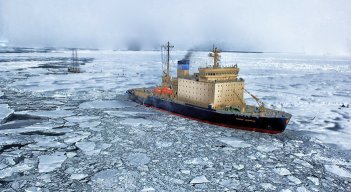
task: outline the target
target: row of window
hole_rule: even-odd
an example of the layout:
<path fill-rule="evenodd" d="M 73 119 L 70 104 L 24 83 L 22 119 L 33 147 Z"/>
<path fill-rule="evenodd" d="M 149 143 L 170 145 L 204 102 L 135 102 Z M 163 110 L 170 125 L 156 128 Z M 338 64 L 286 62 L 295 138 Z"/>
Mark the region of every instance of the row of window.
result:
<path fill-rule="evenodd" d="M 220 72 L 216 73 L 203 73 L 200 75 L 211 76 L 224 75 L 228 75 L 230 74 L 234 75 L 232 74 L 236 75 L 239 73 L 237 72 Z"/>

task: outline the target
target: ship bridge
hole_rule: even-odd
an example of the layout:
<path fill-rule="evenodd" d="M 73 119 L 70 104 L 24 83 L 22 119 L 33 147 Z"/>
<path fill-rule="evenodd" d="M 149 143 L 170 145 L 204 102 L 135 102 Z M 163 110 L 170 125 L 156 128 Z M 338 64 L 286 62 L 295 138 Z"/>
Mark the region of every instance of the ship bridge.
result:
<path fill-rule="evenodd" d="M 239 68 L 235 65 L 225 67 L 219 66 L 219 52 L 216 47 L 213 52 L 208 55 L 214 58 L 214 64 L 210 67 L 198 68 L 199 72 L 192 75 L 186 75 L 187 73 L 183 72 L 181 67 L 178 67 L 178 77 L 175 84 L 177 89 L 177 96 L 178 100 L 194 105 L 216 109 L 230 108 L 234 108 L 244 112 L 246 105 L 244 99 L 244 81 L 242 78 L 238 78 Z M 185 62 L 178 62 L 179 66 L 181 64 Z"/>
<path fill-rule="evenodd" d="M 199 68 L 199 73 L 195 75 L 197 75 L 197 79 L 200 81 L 236 81 L 240 69 L 235 65 L 231 67 L 222 67 L 212 68 L 214 67 Z"/>

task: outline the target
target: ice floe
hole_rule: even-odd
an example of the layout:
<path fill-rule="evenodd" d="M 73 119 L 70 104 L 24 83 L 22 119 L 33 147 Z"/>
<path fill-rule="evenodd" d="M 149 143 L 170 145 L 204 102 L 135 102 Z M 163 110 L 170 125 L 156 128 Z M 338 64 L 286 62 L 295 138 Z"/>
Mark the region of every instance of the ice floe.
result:
<path fill-rule="evenodd" d="M 85 102 L 79 105 L 80 108 L 87 109 L 99 109 L 116 108 L 123 108 L 136 106 L 136 103 L 131 102 L 127 101 L 115 100 L 98 100 L 94 101 L 91 101 Z"/>
<path fill-rule="evenodd" d="M 139 192 L 152 192 L 157 191 L 152 187 L 145 187 Z"/>
<path fill-rule="evenodd" d="M 166 148 L 172 146 L 173 143 L 172 142 L 160 141 L 156 141 L 156 146 L 159 148 Z"/>
<path fill-rule="evenodd" d="M 100 153 L 101 149 L 96 149 L 96 144 L 93 142 L 87 142 L 83 141 L 81 142 L 77 142 L 75 145 L 80 149 L 87 155 L 96 155 Z"/>
<path fill-rule="evenodd" d="M 81 180 L 89 176 L 87 175 L 89 174 L 72 174 L 70 177 L 70 179 L 77 180 Z"/>
<path fill-rule="evenodd" d="M 9 104 L 0 104 L 0 123 L 4 123 L 4 121 L 15 111 L 11 109 L 10 109 L 8 105 Z"/>
<path fill-rule="evenodd" d="M 288 179 L 295 184 L 298 185 L 302 183 L 301 180 L 294 176 L 290 175 L 286 177 L 288 178 Z"/>
<path fill-rule="evenodd" d="M 47 155 L 43 155 L 39 156 L 39 166 L 38 164 L 39 173 L 42 173 L 51 172 L 58 168 L 60 168 L 62 164 L 67 158 L 64 152 L 54 152 L 54 153 Z"/>
<path fill-rule="evenodd" d="M 73 116 L 74 114 L 73 112 L 69 110 L 65 110 L 57 109 L 58 110 L 42 111 L 34 111 L 28 112 L 22 111 L 24 112 L 18 112 L 21 114 L 27 114 L 37 116 L 44 117 L 55 118 L 66 117 Z"/>
<path fill-rule="evenodd" d="M 319 179 L 316 177 L 307 177 L 307 179 L 308 179 L 314 183 L 314 184 L 318 186 L 319 184 Z"/>
<path fill-rule="evenodd" d="M 291 173 L 288 169 L 284 168 L 275 168 L 274 171 L 275 172 L 280 175 L 282 176 L 291 175 Z"/>
<path fill-rule="evenodd" d="M 200 176 L 193 178 L 190 182 L 190 184 L 199 184 L 211 182 L 203 175 L 201 176 Z"/>
<path fill-rule="evenodd" d="M 128 161 L 130 165 L 137 166 L 141 166 L 146 164 L 149 163 L 150 159 L 146 154 L 142 153 L 132 153 L 134 154 L 129 154 L 127 158 Z"/>
<path fill-rule="evenodd" d="M 260 184 L 264 190 L 268 190 L 273 191 L 277 188 L 276 187 L 270 183 L 262 183 Z"/>
<path fill-rule="evenodd" d="M 4 179 L 5 178 L 10 177 L 15 173 L 20 173 L 33 169 L 34 167 L 29 163 L 23 162 L 25 163 L 21 163 L 14 166 L 5 168 L 0 170 L 0 179 Z"/>
<path fill-rule="evenodd" d="M 227 137 L 223 138 L 219 138 L 218 140 L 232 147 L 237 148 L 246 147 L 250 147 L 251 145 L 240 139 L 233 137 Z"/>
<path fill-rule="evenodd" d="M 326 170 L 336 175 L 343 177 L 351 178 L 351 173 L 347 170 L 343 168 L 338 165 L 330 164 L 332 165 L 326 165 L 324 166 Z"/>
<path fill-rule="evenodd" d="M 120 121 L 120 123 L 124 125 L 137 126 L 143 125 L 146 126 L 157 126 L 162 124 L 159 122 L 154 121 L 142 118 L 127 118 Z"/>

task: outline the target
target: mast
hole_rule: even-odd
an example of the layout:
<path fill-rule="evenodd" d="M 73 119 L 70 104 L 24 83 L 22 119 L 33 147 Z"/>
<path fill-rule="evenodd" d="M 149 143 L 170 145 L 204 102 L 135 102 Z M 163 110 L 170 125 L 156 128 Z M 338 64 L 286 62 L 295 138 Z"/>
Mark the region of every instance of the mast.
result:
<path fill-rule="evenodd" d="M 168 41 L 167 44 L 162 46 L 163 49 L 166 49 L 167 53 L 166 54 L 166 72 L 164 72 L 164 75 L 162 81 L 162 86 L 165 87 L 169 87 L 171 83 L 170 82 L 170 65 L 169 67 L 170 63 L 170 49 L 174 47 L 175 46 L 171 45 Z"/>
<path fill-rule="evenodd" d="M 167 42 L 167 76 L 169 76 L 169 69 L 170 55 L 170 44 L 171 43 Z"/>
<path fill-rule="evenodd" d="M 213 57 L 213 68 L 219 68 L 220 55 L 218 54 L 220 53 L 218 49 L 217 48 L 213 48 L 213 52 L 208 55 L 211 57 Z"/>

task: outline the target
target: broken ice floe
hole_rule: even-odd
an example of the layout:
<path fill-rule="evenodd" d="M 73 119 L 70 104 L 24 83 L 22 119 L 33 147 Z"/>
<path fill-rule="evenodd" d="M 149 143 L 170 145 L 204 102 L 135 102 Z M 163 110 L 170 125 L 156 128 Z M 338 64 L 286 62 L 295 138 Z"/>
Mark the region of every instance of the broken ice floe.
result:
<path fill-rule="evenodd" d="M 80 133 L 77 135 L 72 135 L 64 139 L 64 142 L 68 144 L 72 144 L 84 139 L 90 136 L 91 133 L 87 132 L 82 132 L 84 133 Z"/>
<path fill-rule="evenodd" d="M 266 144 L 262 144 L 257 147 L 258 152 L 259 151 L 266 152 L 270 152 L 281 149 L 282 147 L 283 149 L 283 144 L 278 142 L 279 141 L 273 141 L 269 144 L 271 145 Z"/>
<path fill-rule="evenodd" d="M 206 157 L 203 158 L 197 157 L 198 158 L 194 158 L 189 160 L 184 161 L 185 164 L 196 165 L 201 165 L 212 166 L 213 164 L 213 162 L 209 161 L 210 160 Z"/>
<path fill-rule="evenodd" d="M 93 191 L 108 191 L 106 190 L 113 191 L 136 191 L 136 186 L 137 182 L 138 182 L 136 178 L 137 176 L 137 172 L 133 171 L 120 170 L 114 169 L 106 169 L 108 170 L 103 170 L 97 173 L 91 177 L 91 185 L 93 189 Z"/>
<path fill-rule="evenodd" d="M 274 171 L 275 172 L 280 175 L 282 176 L 291 175 L 291 173 L 288 169 L 284 168 L 275 168 Z"/>
<path fill-rule="evenodd" d="M 4 94 L 1 90 L 0 92 L 0 96 L 1 98 Z"/>
<path fill-rule="evenodd" d="M 66 159 L 67 158 L 64 152 L 55 152 L 49 155 L 43 155 L 39 156 L 39 166 L 38 164 L 39 173 L 49 172 L 53 171 L 58 168 L 60 168 L 62 164 Z"/>
<path fill-rule="evenodd" d="M 276 189 L 276 187 L 270 183 L 262 183 L 260 184 L 264 190 L 271 190 L 272 191 Z"/>
<path fill-rule="evenodd" d="M 142 115 L 143 116 L 147 115 L 151 115 L 155 114 L 154 112 L 150 112 L 134 111 L 103 111 L 106 113 L 111 116 L 123 118 L 132 117 L 138 117 Z"/>
<path fill-rule="evenodd" d="M 286 177 L 288 178 L 288 179 L 295 184 L 298 185 L 302 183 L 301 180 L 294 176 L 290 175 Z"/>
<path fill-rule="evenodd" d="M 343 177 L 351 178 L 351 173 L 347 170 L 337 165 L 332 164 L 330 165 L 326 165 L 324 166 L 326 170 L 336 175 Z"/>
<path fill-rule="evenodd" d="M 1 170 L 0 171 L 0 179 L 4 179 L 5 178 L 10 177 L 15 173 L 20 173 L 30 170 L 34 168 L 30 163 L 24 162 L 19 164 L 18 164 L 14 166 L 5 168 Z"/>
<path fill-rule="evenodd" d="M 173 143 L 172 142 L 160 141 L 156 141 L 156 146 L 159 148 L 166 148 L 172 146 Z"/>
<path fill-rule="evenodd" d="M 315 185 L 319 185 L 319 179 L 316 177 L 307 177 L 307 179 L 308 179 L 314 183 Z"/>
<path fill-rule="evenodd" d="M 140 118 L 127 118 L 120 121 L 120 123 L 124 125 L 137 126 L 143 125 L 146 126 L 156 126 L 163 125 L 160 122 L 154 121 L 148 119 Z"/>
<path fill-rule="evenodd" d="M 34 111 L 26 112 L 28 111 L 19 112 L 19 114 L 27 114 L 35 116 L 44 117 L 55 118 L 66 117 L 73 116 L 74 114 L 73 112 L 69 110 L 65 110 L 57 109 L 58 110 L 44 111 Z"/>
<path fill-rule="evenodd" d="M 149 163 L 150 159 L 146 154 L 140 153 L 134 153 L 129 155 L 128 155 L 127 159 L 129 164 L 135 166 L 141 166 L 146 164 Z"/>
<path fill-rule="evenodd" d="M 15 111 L 11 109 L 10 109 L 8 105 L 6 104 L 0 104 L 0 123 L 4 123 L 9 116 Z"/>
<path fill-rule="evenodd" d="M 96 144 L 93 142 L 77 142 L 75 145 L 80 149 L 87 155 L 96 155 L 100 153 L 101 149 L 96 149 Z"/>
<path fill-rule="evenodd" d="M 220 141 L 230 146 L 235 148 L 246 147 L 250 147 L 251 145 L 240 139 L 233 137 L 227 137 L 218 139 Z"/>
<path fill-rule="evenodd" d="M 26 136 L 0 136 L 0 153 L 1 153 L 5 150 L 7 150 L 13 148 L 22 147 L 32 143 L 34 143 L 33 139 L 25 137 Z"/>
<path fill-rule="evenodd" d="M 152 192 L 156 191 L 154 188 L 150 187 L 146 187 L 144 188 L 139 192 Z"/>
<path fill-rule="evenodd" d="M 27 146 L 33 150 L 44 151 L 45 151 L 49 148 L 56 149 L 64 149 L 68 147 L 67 144 L 62 143 L 58 141 L 56 141 L 56 138 L 52 137 L 36 137 L 33 139 L 37 142 L 36 143 L 30 144 Z"/>
<path fill-rule="evenodd" d="M 91 101 L 85 102 L 79 105 L 79 108 L 88 109 L 92 108 L 93 109 L 118 108 L 123 108 L 136 106 L 136 103 L 128 102 L 130 101 L 112 100 L 98 100 L 96 101 Z"/>
<path fill-rule="evenodd" d="M 200 176 L 193 178 L 190 182 L 190 184 L 198 184 L 207 183 L 210 181 L 203 175 L 201 176 Z"/>
<path fill-rule="evenodd" d="M 87 176 L 88 178 L 88 174 L 72 174 L 70 177 L 70 179 L 75 180 L 81 180 L 86 178 Z"/>

